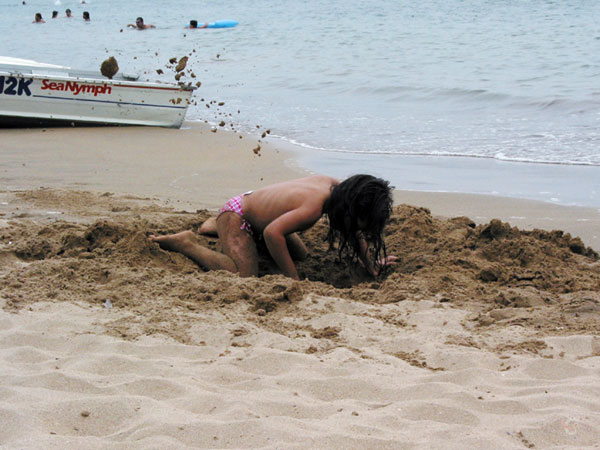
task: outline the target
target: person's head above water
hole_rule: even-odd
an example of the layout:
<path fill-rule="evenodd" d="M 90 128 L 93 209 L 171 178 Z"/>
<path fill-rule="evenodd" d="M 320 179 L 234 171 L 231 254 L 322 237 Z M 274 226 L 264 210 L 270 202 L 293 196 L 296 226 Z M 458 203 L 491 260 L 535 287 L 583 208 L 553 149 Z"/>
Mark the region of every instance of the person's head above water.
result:
<path fill-rule="evenodd" d="M 141 17 L 137 17 L 136 20 L 135 25 L 133 24 L 128 24 L 129 27 L 134 27 L 140 30 L 155 28 L 155 26 L 151 24 L 146 24 L 144 23 L 144 19 Z"/>
<path fill-rule="evenodd" d="M 197 20 L 190 20 L 189 27 L 190 28 L 197 28 L 198 24 Z"/>
<path fill-rule="evenodd" d="M 327 238 L 331 246 L 339 240 L 339 255 L 348 254 L 353 260 L 357 257 L 359 250 L 360 234 L 372 247 L 374 261 L 386 256 L 385 244 L 383 238 L 383 230 L 391 215 L 393 201 L 392 196 L 392 188 L 387 180 L 364 174 L 359 174 L 351 177 L 334 186 L 328 199 L 323 208 L 323 212 L 327 215 L 330 226 Z"/>
<path fill-rule="evenodd" d="M 139 29 L 137 30 L 142 30 L 155 28 L 155 26 L 151 24 L 146 24 L 144 23 L 144 19 L 141 17 L 137 17 L 135 23 L 136 24 L 128 24 L 127 27 L 134 28 Z"/>

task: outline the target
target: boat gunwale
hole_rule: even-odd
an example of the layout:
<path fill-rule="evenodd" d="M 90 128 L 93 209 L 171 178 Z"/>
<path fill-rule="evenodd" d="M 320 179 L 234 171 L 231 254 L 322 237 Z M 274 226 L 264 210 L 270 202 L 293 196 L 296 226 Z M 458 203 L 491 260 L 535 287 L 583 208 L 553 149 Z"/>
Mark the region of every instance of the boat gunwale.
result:
<path fill-rule="evenodd" d="M 88 78 L 85 74 L 83 77 L 64 75 L 57 74 L 25 73 L 17 69 L 13 70 L 0 67 L 0 75 L 17 76 L 38 79 L 47 79 L 66 82 L 71 81 L 83 82 L 93 84 L 106 84 L 115 87 L 135 88 L 146 89 L 170 90 L 179 92 L 184 91 L 193 92 L 197 87 L 185 84 L 181 84 L 150 82 L 107 79 L 96 77 L 91 73 Z"/>

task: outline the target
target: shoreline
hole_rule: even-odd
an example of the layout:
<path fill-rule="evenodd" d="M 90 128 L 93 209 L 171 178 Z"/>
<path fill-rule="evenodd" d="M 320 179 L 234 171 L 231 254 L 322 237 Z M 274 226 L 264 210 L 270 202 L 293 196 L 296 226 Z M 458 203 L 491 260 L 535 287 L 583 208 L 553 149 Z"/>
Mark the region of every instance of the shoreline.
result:
<path fill-rule="evenodd" d="M 4 170 L 0 175 L 1 190 L 27 190 L 41 188 L 62 188 L 131 194 L 155 199 L 165 205 L 188 211 L 202 209 L 217 210 L 229 198 L 247 190 L 315 172 L 305 165 L 307 160 L 290 143 L 274 138 L 263 139 L 220 129 L 213 133 L 209 125 L 193 121 L 188 128 L 179 130 L 141 127 L 93 128 L 60 128 L 1 130 L 0 150 L 4 160 Z M 525 230 L 537 228 L 548 230 L 562 230 L 582 239 L 586 245 L 600 251 L 600 209 L 591 207 L 567 206 L 532 200 L 489 195 L 419 191 L 395 189 L 395 204 L 405 203 L 430 209 L 432 214 L 443 217 L 467 216 L 480 225 L 496 218 Z M 322 173 L 339 177 L 347 176 L 348 166 L 333 164 L 324 156 Z M 483 178 L 490 174 L 484 170 L 478 176 Z M 379 170 L 370 172 L 385 177 Z"/>
<path fill-rule="evenodd" d="M 600 190 L 597 181 L 600 177 L 600 166 L 506 161 L 489 158 L 462 157 L 438 155 L 413 155 L 341 152 L 312 149 L 298 146 L 301 150 L 293 149 L 294 145 L 290 144 L 303 166 L 314 168 L 319 164 L 326 167 L 334 176 L 343 178 L 349 175 L 347 167 L 363 167 L 366 172 L 375 174 L 390 181 L 399 190 L 438 193 L 470 194 L 539 201 L 554 205 L 587 207 L 600 209 Z"/>
<path fill-rule="evenodd" d="M 423 190 L 394 186 L 394 205 L 406 204 L 428 208 L 434 216 L 445 218 L 467 216 L 477 224 L 484 224 L 496 218 L 522 230 L 542 229 L 548 231 L 559 230 L 581 238 L 586 245 L 600 252 L 600 191 L 597 187 L 595 172 L 600 176 L 600 168 L 595 166 L 554 166 L 547 164 L 505 162 L 485 159 L 403 155 L 369 155 L 352 153 L 320 151 L 303 147 L 277 138 L 282 148 L 294 155 L 293 166 L 313 172 L 318 160 L 325 167 L 322 172 L 341 179 L 356 173 L 348 167 L 364 166 L 367 172 L 391 181 L 392 186 L 401 171 L 414 178 L 406 184 L 411 187 L 424 183 L 414 181 L 419 173 L 429 170 L 435 172 L 434 179 L 430 186 L 423 186 Z M 531 193 L 537 182 L 549 189 L 557 179 L 570 184 L 566 198 L 572 198 L 581 188 L 573 182 L 584 184 L 583 190 L 588 190 L 590 202 L 596 206 L 569 205 L 541 199 L 523 198 L 495 193 L 459 192 L 449 192 L 445 190 L 430 190 L 425 188 L 448 186 L 448 178 L 453 175 L 457 182 L 476 190 L 486 186 L 491 177 L 495 183 L 512 182 L 517 178 L 517 185 Z M 562 170 L 570 173 L 566 179 L 558 177 Z M 391 161 L 402 163 L 400 168 L 387 164 Z M 544 170 L 549 170 L 550 174 L 543 175 Z"/>

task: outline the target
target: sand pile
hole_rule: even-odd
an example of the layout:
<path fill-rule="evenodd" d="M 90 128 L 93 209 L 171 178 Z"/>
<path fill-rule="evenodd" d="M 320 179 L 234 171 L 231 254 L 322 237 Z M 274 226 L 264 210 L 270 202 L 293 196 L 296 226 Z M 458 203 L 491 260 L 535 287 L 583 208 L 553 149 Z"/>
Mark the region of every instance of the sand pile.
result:
<path fill-rule="evenodd" d="M 0 230 L 3 245 L 0 295 L 7 299 L 7 307 L 19 309 L 34 301 L 85 301 L 99 305 L 109 300 L 113 307 L 131 310 L 137 317 L 134 324 L 119 324 L 117 332 L 132 338 L 144 334 L 163 332 L 183 342 L 194 342 L 194 337 L 188 335 L 186 312 L 240 302 L 250 306 L 249 314 L 272 327 L 278 327 L 279 315 L 294 314 L 295 304 L 307 294 L 339 297 L 371 304 L 397 303 L 406 300 L 435 300 L 441 305 L 465 309 L 474 312 L 473 320 L 483 329 L 518 323 L 535 334 L 600 333 L 600 264 L 597 254 L 578 239 L 558 231 L 521 231 L 497 220 L 477 226 L 466 217 L 444 220 L 433 218 L 428 210 L 404 205 L 395 208 L 387 233 L 388 253 L 399 257 L 399 263 L 379 280 L 371 279 L 361 267 L 338 259 L 337 252 L 329 250 L 325 238 L 327 226 L 324 220 L 302 235 L 312 256 L 297 265 L 303 281 L 295 282 L 277 274 L 276 268 L 265 252 L 260 264 L 261 278 L 244 280 L 225 272 L 205 272 L 181 255 L 164 251 L 145 239 L 149 233 L 170 233 L 197 227 L 213 213 L 203 210 L 194 214 L 158 207 L 148 200 L 121 198 L 108 194 L 102 196 L 81 192 L 41 190 L 14 194 L 24 203 L 63 210 L 56 220 L 34 220 L 25 213 Z M 201 237 L 205 245 L 218 249 L 217 238 Z"/>

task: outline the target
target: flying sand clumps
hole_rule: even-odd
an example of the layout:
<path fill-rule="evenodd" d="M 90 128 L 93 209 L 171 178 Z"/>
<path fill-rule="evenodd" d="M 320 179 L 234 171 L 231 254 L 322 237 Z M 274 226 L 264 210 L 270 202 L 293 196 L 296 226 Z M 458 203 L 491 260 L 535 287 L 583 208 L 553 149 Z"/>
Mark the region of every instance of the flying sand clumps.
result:
<path fill-rule="evenodd" d="M 182 76 L 185 76 L 184 70 L 187 64 L 188 58 L 187 56 L 183 56 L 178 62 L 177 66 L 175 68 L 176 73 L 175 78 L 178 82 Z"/>
<path fill-rule="evenodd" d="M 183 81 L 184 77 L 197 78 L 192 67 L 194 61 L 190 59 L 195 51 L 195 50 L 188 55 L 190 56 L 173 57 L 169 58 L 168 62 L 164 67 L 173 72 L 175 80 L 181 85 L 186 85 L 191 88 L 192 86 L 192 81 L 187 82 Z M 225 117 L 227 121 L 222 117 L 228 115 L 219 109 L 225 105 L 225 101 L 220 101 L 212 100 L 205 102 L 204 98 L 199 100 L 205 103 L 206 109 L 211 109 L 212 106 L 216 105 L 216 112 L 214 113 L 215 125 L 209 130 L 215 134 L 219 128 L 225 128 L 229 122 L 232 132 L 236 132 L 234 124 L 229 118 Z M 260 138 L 255 147 L 251 149 L 255 155 L 260 157 L 262 148 Z M 272 132 L 270 129 L 262 132 L 261 139 L 263 139 Z M 169 101 L 175 105 L 181 102 L 181 98 L 174 98 Z M 163 75 L 165 72 L 161 67 L 155 71 L 159 75 Z M 199 80 L 194 83 L 197 89 L 203 85 Z M 199 105 L 195 100 L 188 101 L 188 104 Z M 258 124 L 257 129 L 262 128 Z M 204 121 L 208 124 L 208 119 Z M 231 113 L 227 116 L 232 117 Z M 242 139 L 241 134 L 238 138 Z M 159 54 L 155 53 L 156 57 Z M 241 112 L 238 109 L 238 114 Z M 216 56 L 219 58 L 220 54 Z"/>
<path fill-rule="evenodd" d="M 188 58 L 187 56 L 183 56 L 179 61 L 175 69 L 176 72 L 180 72 L 184 70 L 185 69 L 187 64 Z"/>
<path fill-rule="evenodd" d="M 102 75 L 108 77 L 106 78 L 111 79 L 118 73 L 119 67 L 117 61 L 113 56 L 109 57 L 109 58 L 102 62 L 100 69 Z"/>

